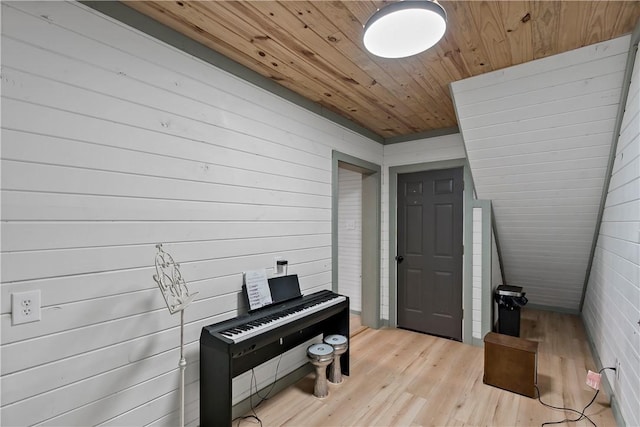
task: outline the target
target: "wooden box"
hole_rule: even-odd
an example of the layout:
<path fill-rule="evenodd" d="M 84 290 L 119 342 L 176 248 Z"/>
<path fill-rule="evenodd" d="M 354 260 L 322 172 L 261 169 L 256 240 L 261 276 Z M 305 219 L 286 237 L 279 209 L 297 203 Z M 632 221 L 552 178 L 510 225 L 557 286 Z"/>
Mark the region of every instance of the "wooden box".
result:
<path fill-rule="evenodd" d="M 483 383 L 533 398 L 536 398 L 535 386 L 537 379 L 537 353 L 538 343 L 517 337 L 490 332 L 484 338 L 484 374 Z"/>

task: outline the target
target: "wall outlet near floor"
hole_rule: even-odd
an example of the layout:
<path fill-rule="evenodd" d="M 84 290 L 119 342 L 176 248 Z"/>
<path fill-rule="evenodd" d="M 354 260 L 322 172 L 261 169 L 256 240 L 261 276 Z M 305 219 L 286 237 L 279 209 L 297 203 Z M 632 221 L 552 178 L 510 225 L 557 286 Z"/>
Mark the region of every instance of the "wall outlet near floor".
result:
<path fill-rule="evenodd" d="M 41 320 L 41 303 L 40 290 L 29 291 L 12 293 L 12 324 L 15 325 L 32 322 L 39 321 Z"/>
<path fill-rule="evenodd" d="M 617 357 L 615 360 L 615 369 L 616 367 L 615 376 L 616 380 L 619 380 L 620 376 L 620 367 L 621 369 L 620 362 L 620 361 Z"/>

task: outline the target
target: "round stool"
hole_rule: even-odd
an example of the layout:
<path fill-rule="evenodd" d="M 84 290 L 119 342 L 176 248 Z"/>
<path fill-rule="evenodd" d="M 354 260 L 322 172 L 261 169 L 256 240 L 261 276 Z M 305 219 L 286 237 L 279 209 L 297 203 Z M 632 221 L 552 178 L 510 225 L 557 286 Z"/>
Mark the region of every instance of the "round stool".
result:
<path fill-rule="evenodd" d="M 310 345 L 307 350 L 307 355 L 310 359 L 310 362 L 315 366 L 316 374 L 316 378 L 314 388 L 314 396 L 321 398 L 328 396 L 328 388 L 326 372 L 326 367 L 333 361 L 334 351 L 332 346 L 325 344 L 319 343 Z"/>
<path fill-rule="evenodd" d="M 348 347 L 348 341 L 346 337 L 342 335 L 329 335 L 324 338 L 324 342 L 332 346 L 334 351 L 334 358 L 332 363 L 329 368 L 329 381 L 333 383 L 341 383 L 342 379 L 340 359 L 341 355 L 345 353 Z"/>

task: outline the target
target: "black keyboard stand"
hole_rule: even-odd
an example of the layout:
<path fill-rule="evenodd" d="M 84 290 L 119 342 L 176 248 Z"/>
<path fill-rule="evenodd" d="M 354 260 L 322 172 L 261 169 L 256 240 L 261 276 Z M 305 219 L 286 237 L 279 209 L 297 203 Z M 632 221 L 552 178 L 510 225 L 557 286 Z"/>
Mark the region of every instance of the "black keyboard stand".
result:
<path fill-rule="evenodd" d="M 232 382 L 233 378 L 277 356 L 318 335 L 340 334 L 349 337 L 349 302 L 348 297 L 346 300 L 305 317 L 237 344 L 212 331 L 210 327 L 203 328 L 200 339 L 200 427 L 232 426 Z M 341 370 L 344 375 L 349 375 L 349 348 L 341 357 Z"/>

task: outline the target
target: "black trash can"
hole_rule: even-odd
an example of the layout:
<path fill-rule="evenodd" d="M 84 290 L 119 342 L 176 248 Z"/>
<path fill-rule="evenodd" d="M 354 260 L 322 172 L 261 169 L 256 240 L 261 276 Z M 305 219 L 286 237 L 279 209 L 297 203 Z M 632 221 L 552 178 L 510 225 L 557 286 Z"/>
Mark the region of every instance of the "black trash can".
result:
<path fill-rule="evenodd" d="M 512 336 L 519 337 L 520 333 L 520 310 L 522 306 L 526 305 L 527 299 L 522 291 L 522 287 L 506 285 L 501 285 L 496 288 L 494 297 L 495 301 L 498 305 L 498 333 Z"/>

